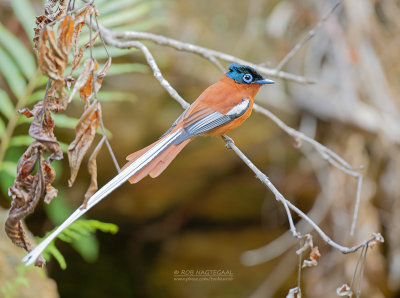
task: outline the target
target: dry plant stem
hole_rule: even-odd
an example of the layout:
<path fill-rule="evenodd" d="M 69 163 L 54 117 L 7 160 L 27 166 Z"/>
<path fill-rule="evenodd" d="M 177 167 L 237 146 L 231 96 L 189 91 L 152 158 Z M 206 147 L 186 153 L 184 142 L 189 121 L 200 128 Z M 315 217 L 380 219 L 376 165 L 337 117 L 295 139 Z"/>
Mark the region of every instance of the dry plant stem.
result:
<path fill-rule="evenodd" d="M 103 139 L 105 139 L 105 142 L 108 149 L 110 155 L 113 161 L 114 165 L 118 172 L 118 174 L 121 170 L 117 160 L 110 144 L 106 135 L 105 128 L 103 122 L 102 115 L 100 118 L 100 125 L 103 135 Z"/>
<path fill-rule="evenodd" d="M 312 29 L 305 35 L 301 41 L 297 43 L 287 55 L 283 58 L 275 69 L 276 71 L 280 71 L 294 56 L 310 39 L 312 39 L 320 28 L 325 22 L 332 14 L 339 5 L 342 2 L 338 1 L 320 20 L 313 29 Z"/>
<path fill-rule="evenodd" d="M 104 125 L 102 115 L 100 115 L 100 126 L 103 134 L 103 138 L 101 141 L 101 145 L 105 140 L 107 148 L 111 157 L 115 167 L 116 168 L 118 173 L 121 171 L 120 167 L 107 137 L 106 134 Z M 89 40 L 92 40 L 92 32 L 93 28 L 92 23 L 92 15 L 90 15 L 90 20 L 89 31 L 90 35 Z M 100 38 L 102 42 L 104 48 L 107 54 L 108 59 L 110 57 L 109 53 L 105 44 L 101 33 L 99 31 Z M 95 87 L 95 84 L 92 84 L 92 88 L 94 95 L 95 100 L 97 100 L 97 91 Z M 93 49 L 93 44 L 91 41 L 90 46 L 90 56 L 93 61 L 93 54 L 92 47 Z M 95 17 L 95 21 L 98 28 L 98 21 L 96 15 Z M 94 70 L 92 70 L 92 78 L 94 78 Z M 102 146 L 100 145 L 99 149 Z M 85 206 L 86 208 L 86 203 Z"/>
<path fill-rule="evenodd" d="M 299 139 L 311 144 L 328 162 L 337 167 L 346 173 L 354 177 L 358 177 L 359 173 L 355 171 L 360 169 L 360 167 L 353 167 L 349 164 L 342 158 L 331 150 L 319 143 L 313 139 L 298 131 L 288 126 L 281 120 L 275 115 L 268 110 L 264 108 L 257 104 L 254 104 L 254 111 L 258 112 L 268 117 L 274 122 L 283 130 L 288 134 L 294 138 Z"/>
<path fill-rule="evenodd" d="M 366 245 L 365 248 L 364 254 L 361 266 L 359 277 L 358 284 L 357 288 L 356 297 L 360 297 L 361 293 L 361 284 L 364 271 L 365 264 L 366 262 L 366 258 L 368 249 L 368 245 Z"/>
<path fill-rule="evenodd" d="M 247 266 L 251 266 L 266 262 L 278 257 L 283 254 L 295 244 L 290 231 L 286 231 L 286 232 L 266 245 L 256 249 L 245 251 L 242 256 L 242 263 Z M 324 179 L 315 164 L 311 158 L 310 161 L 312 164 L 322 191 L 317 197 L 312 208 L 308 213 L 307 216 L 312 219 L 318 224 L 325 218 L 332 203 L 332 199 L 326 194 L 327 191 L 324 187 Z M 311 233 L 312 227 L 307 224 L 303 218 L 294 226 L 304 234 Z M 307 156 L 308 156 L 306 152 L 302 152 Z"/>
<path fill-rule="evenodd" d="M 302 264 L 302 253 L 300 253 L 298 257 L 299 261 L 298 259 L 298 270 L 297 283 L 297 287 L 301 293 L 301 280 Z M 298 243 L 301 244 L 301 243 L 302 242 Z"/>
<path fill-rule="evenodd" d="M 120 44 L 119 48 L 128 48 L 123 44 L 128 44 L 133 41 L 142 40 L 146 40 L 151 41 L 159 45 L 167 46 L 175 49 L 181 51 L 193 53 L 201 56 L 215 64 L 216 64 L 219 69 L 223 69 L 217 59 L 223 60 L 229 62 L 235 62 L 241 64 L 249 65 L 261 73 L 270 76 L 288 80 L 302 84 L 311 84 L 315 82 L 302 76 L 297 75 L 264 67 L 239 58 L 225 53 L 213 50 L 188 43 L 183 42 L 160 35 L 144 32 L 127 31 L 117 32 L 110 30 L 100 26 L 100 30 L 103 34 L 103 36 L 113 39 Z M 106 37 L 105 39 L 106 43 L 109 43 Z"/>
<path fill-rule="evenodd" d="M 288 202 L 270 181 L 267 176 L 256 167 L 236 146 L 231 138 L 226 135 L 222 135 L 222 137 L 226 143 L 226 148 L 235 150 L 235 152 L 246 164 L 256 175 L 256 177 L 274 193 L 276 200 L 281 202 L 283 205 L 287 214 L 288 220 L 289 220 L 290 230 L 293 236 L 300 239 L 301 237 L 300 233 L 298 233 L 295 227 L 287 202 Z"/>
<path fill-rule="evenodd" d="M 288 126 L 281 120 L 275 115 L 268 110 L 262 107 L 257 104 L 254 104 L 254 110 L 268 117 L 280 127 L 284 131 L 295 139 L 304 141 L 310 144 L 320 153 L 322 157 L 326 160 L 332 165 L 349 175 L 355 177 L 357 180 L 357 185 L 355 206 L 353 216 L 352 223 L 350 231 L 350 235 L 354 235 L 355 226 L 357 218 L 359 207 L 361 195 L 361 191 L 363 179 L 363 174 L 357 171 L 362 169 L 362 167 L 353 167 L 342 158 L 334 152 L 313 139 L 298 131 Z"/>
<path fill-rule="evenodd" d="M 18 100 L 13 113 L 10 118 L 7 125 L 6 130 L 1 142 L 0 149 L 0 168 L 5 156 L 7 149 L 15 128 L 17 124 L 18 118 L 19 117 L 18 110 L 19 110 L 26 106 L 27 101 L 34 90 L 40 76 L 40 71 L 38 68 L 33 77 L 29 81 L 25 93 Z"/>
<path fill-rule="evenodd" d="M 266 175 L 259 170 L 236 146 L 231 139 L 224 136 L 226 139 L 226 146 L 231 149 L 235 151 L 235 152 L 251 170 L 255 173 L 257 178 L 273 192 L 277 200 L 281 202 L 286 206 L 293 211 L 302 218 L 308 222 L 327 244 L 335 248 L 343 253 L 350 253 L 356 251 L 360 248 L 363 247 L 372 241 L 378 241 L 380 235 L 375 235 L 371 238 L 359 244 L 352 247 L 346 247 L 339 244 L 333 241 L 330 237 L 326 235 L 318 225 L 302 211 L 294 205 L 289 201 L 285 199 L 275 187 L 269 180 Z M 292 226 L 290 213 L 288 214 L 289 224 L 291 225 L 290 229 L 294 237 L 301 238 L 300 234 L 296 230 L 294 225 Z"/>
<path fill-rule="evenodd" d="M 154 58 L 151 53 L 148 49 L 143 43 L 136 41 L 123 42 L 113 39 L 106 35 L 104 35 L 104 41 L 108 44 L 120 48 L 128 49 L 129 48 L 136 48 L 140 50 L 144 55 L 147 62 L 153 71 L 154 77 L 159 81 L 162 86 L 170 95 L 173 98 L 185 109 L 191 105 L 184 100 L 170 84 L 163 76 Z"/>
<path fill-rule="evenodd" d="M 358 267 L 360 264 L 361 259 L 364 254 L 364 252 L 367 246 L 365 247 L 363 247 L 359 255 L 356 265 L 352 278 L 351 282 L 350 283 L 350 290 L 353 286 L 354 282 L 357 275 L 358 269 Z"/>

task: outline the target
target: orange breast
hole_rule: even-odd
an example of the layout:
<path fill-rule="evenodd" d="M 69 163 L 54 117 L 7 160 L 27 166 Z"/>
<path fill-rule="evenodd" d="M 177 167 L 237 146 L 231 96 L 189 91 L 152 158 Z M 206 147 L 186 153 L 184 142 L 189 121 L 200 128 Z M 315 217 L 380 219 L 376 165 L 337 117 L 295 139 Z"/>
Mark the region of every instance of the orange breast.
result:
<path fill-rule="evenodd" d="M 189 119 L 192 115 L 201 114 L 205 110 L 217 111 L 223 114 L 227 113 L 235 106 L 241 103 L 244 98 L 250 100 L 250 104 L 248 110 L 243 115 L 232 121 L 203 135 L 219 135 L 224 134 L 234 129 L 242 124 L 250 115 L 252 111 L 254 98 L 260 88 L 260 84 L 239 84 L 225 75 L 216 83 L 207 88 L 195 101 L 187 112 L 184 118 Z"/>

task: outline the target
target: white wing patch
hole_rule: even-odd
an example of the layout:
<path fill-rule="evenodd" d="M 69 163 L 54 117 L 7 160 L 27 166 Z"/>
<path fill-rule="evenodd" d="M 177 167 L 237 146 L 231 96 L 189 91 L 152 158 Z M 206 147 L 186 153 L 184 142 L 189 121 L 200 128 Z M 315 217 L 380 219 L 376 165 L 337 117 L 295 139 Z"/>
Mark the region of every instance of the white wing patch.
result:
<path fill-rule="evenodd" d="M 243 99 L 241 103 L 233 107 L 226 115 L 235 117 L 236 118 L 244 114 L 247 109 L 248 109 L 250 101 L 247 99 Z"/>
<path fill-rule="evenodd" d="M 248 99 L 243 99 L 241 103 L 233 107 L 227 114 L 223 114 L 219 112 L 214 112 L 204 117 L 186 127 L 183 131 L 173 142 L 177 145 L 186 140 L 198 135 L 205 133 L 214 129 L 230 122 L 244 114 L 248 110 L 250 102 Z"/>

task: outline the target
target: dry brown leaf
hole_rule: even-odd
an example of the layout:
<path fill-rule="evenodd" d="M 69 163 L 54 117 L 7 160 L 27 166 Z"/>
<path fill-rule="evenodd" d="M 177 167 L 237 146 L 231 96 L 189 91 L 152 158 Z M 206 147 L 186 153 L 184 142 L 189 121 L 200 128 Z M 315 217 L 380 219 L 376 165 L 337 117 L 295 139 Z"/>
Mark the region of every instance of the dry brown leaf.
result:
<path fill-rule="evenodd" d="M 72 43 L 72 37 L 74 30 L 74 19 L 70 16 L 66 16 L 59 24 L 57 37 L 52 28 L 48 27 L 45 28 L 39 41 L 38 50 L 38 63 L 42 73 L 53 79 L 52 83 L 52 87 L 54 87 L 58 94 L 58 99 L 63 107 L 65 108 L 66 104 L 65 100 L 67 96 L 65 89 L 65 72 L 68 62 L 68 54 L 71 49 Z"/>
<path fill-rule="evenodd" d="M 96 160 L 97 156 L 101 149 L 107 137 L 103 137 L 100 141 L 91 155 L 89 159 L 88 165 L 88 169 L 89 173 L 91 176 L 91 180 L 90 185 L 86 193 L 85 192 L 85 197 L 83 203 L 83 208 L 86 208 L 86 205 L 89 198 L 98 190 L 97 175 L 97 164 Z"/>
<path fill-rule="evenodd" d="M 343 284 L 343 285 L 339 287 L 336 289 L 336 293 L 338 296 L 345 297 L 345 296 L 348 297 L 352 297 L 353 293 L 351 290 L 351 289 L 347 284 Z"/>
<path fill-rule="evenodd" d="M 55 172 L 49 163 L 56 159 L 62 159 L 63 155 L 59 145 L 53 133 L 54 122 L 51 116 L 51 110 L 58 110 L 58 102 L 48 102 L 44 108 L 41 100 L 32 110 L 26 109 L 19 110 L 19 112 L 29 118 L 34 117 L 29 132 L 35 140 L 27 149 L 18 162 L 17 169 L 17 175 L 15 180 L 13 186 L 9 188 L 9 194 L 12 198 L 12 205 L 6 223 L 6 232 L 10 239 L 18 246 L 28 250 L 32 248 L 30 243 L 22 227 L 22 219 L 29 214 L 33 212 L 36 205 L 41 197 L 45 197 L 47 202 L 56 196 L 57 192 L 51 185 L 55 177 Z M 52 154 L 46 160 L 42 157 L 44 152 Z M 35 264 L 40 265 L 45 264 L 42 258 Z M 38 165 L 36 173 L 33 175 L 36 165 Z"/>
<path fill-rule="evenodd" d="M 34 45 L 35 48 L 38 49 L 39 41 L 41 34 L 43 30 L 49 23 L 53 22 L 59 18 L 63 15 L 65 15 L 65 12 L 67 8 L 68 3 L 64 0 L 47 0 L 44 6 L 45 11 L 45 15 L 41 15 L 37 17 L 36 18 L 36 25 L 38 25 L 34 29 L 35 34 L 33 39 Z M 57 8 L 54 12 L 53 9 L 58 2 L 58 4 Z"/>
<path fill-rule="evenodd" d="M 73 39 L 75 21 L 73 17 L 69 16 L 66 16 L 63 20 L 63 21 L 59 23 L 58 30 L 58 48 L 62 51 L 63 57 L 67 57 L 66 62 L 68 61 L 68 54 L 71 49 L 72 43 L 72 37 Z"/>
<path fill-rule="evenodd" d="M 302 247 L 296 251 L 296 254 L 300 255 L 301 254 L 307 250 L 308 248 L 312 249 L 313 247 L 313 238 L 311 234 L 306 234 L 304 237 L 304 243 Z"/>
<path fill-rule="evenodd" d="M 313 247 L 310 253 L 310 256 L 308 260 L 304 260 L 303 263 L 302 268 L 309 267 L 314 267 L 318 265 L 318 260 L 321 255 L 317 246 L 315 247 Z"/>
<path fill-rule="evenodd" d="M 94 70 L 90 71 L 89 76 L 87 80 L 84 85 L 79 89 L 80 93 L 80 97 L 81 99 L 85 104 L 87 107 L 90 103 L 90 99 L 92 94 L 94 90 L 93 85 L 93 79 L 94 71 L 96 71 L 98 67 L 97 61 L 93 59 L 94 63 L 93 69 Z"/>
<path fill-rule="evenodd" d="M 50 55 L 50 53 L 49 49 L 46 44 L 48 39 L 49 33 L 50 32 L 52 32 L 52 29 L 48 29 L 43 31 L 42 37 L 39 42 L 38 51 L 38 60 L 39 68 L 41 69 L 42 73 L 52 79 L 57 80 L 58 80 L 62 78 L 57 77 L 57 69 L 55 61 Z"/>
<path fill-rule="evenodd" d="M 102 83 L 103 80 L 109 70 L 111 66 L 112 59 L 110 56 L 107 61 L 102 68 L 96 75 L 96 82 L 95 84 L 96 90 L 97 93 L 101 87 Z"/>
<path fill-rule="evenodd" d="M 93 14 L 93 7 L 89 5 L 85 7 L 75 15 L 75 20 L 74 31 L 72 39 L 73 51 L 74 59 L 76 58 L 75 57 L 78 53 L 78 42 L 82 28 L 86 22 L 86 17 L 88 13 L 89 15 Z"/>
<path fill-rule="evenodd" d="M 92 143 L 96 133 L 98 127 L 100 122 L 101 113 L 100 106 L 96 100 L 86 109 L 86 110 L 81 117 L 77 125 L 76 130 L 76 136 L 74 140 L 70 145 L 68 149 L 68 153 L 69 163 L 71 170 L 71 176 L 68 182 L 70 187 L 72 186 L 75 180 L 81 164 L 83 158 Z"/>
<path fill-rule="evenodd" d="M 94 70 L 97 69 L 97 61 L 94 59 L 90 59 L 90 58 L 86 60 L 84 64 L 84 68 L 81 73 L 77 80 L 71 93 L 68 99 L 68 102 L 72 102 L 71 101 L 75 94 L 77 90 L 79 90 L 85 86 L 89 79 L 92 75 Z M 89 102 L 85 102 L 87 107 Z"/>
<path fill-rule="evenodd" d="M 22 219 L 33 212 L 40 198 L 46 195 L 47 186 L 53 181 L 55 175 L 46 177 L 47 173 L 46 174 L 47 169 L 54 172 L 48 162 L 43 157 L 43 151 L 45 148 L 41 146 L 41 142 L 35 141 L 30 146 L 25 154 L 19 159 L 17 176 L 13 186 L 9 188 L 9 194 L 13 199 L 9 214 L 5 224 L 5 231 L 14 244 L 29 251 L 33 248 L 22 226 Z M 33 169 L 32 162 L 34 166 L 38 162 L 38 170 L 34 176 L 30 175 Z M 43 258 L 40 258 L 36 263 L 37 266 L 43 266 L 45 262 Z M 28 163 L 28 170 L 26 173 L 21 173 Z"/>

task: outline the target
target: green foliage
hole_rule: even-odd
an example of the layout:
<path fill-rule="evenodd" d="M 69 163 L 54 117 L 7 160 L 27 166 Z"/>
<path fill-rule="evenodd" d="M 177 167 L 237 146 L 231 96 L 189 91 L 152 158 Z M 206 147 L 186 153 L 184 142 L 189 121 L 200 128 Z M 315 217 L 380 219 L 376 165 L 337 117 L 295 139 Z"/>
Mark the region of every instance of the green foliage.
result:
<path fill-rule="evenodd" d="M 65 259 L 55 245 L 55 240 L 58 239 L 68 243 L 80 243 L 82 240 L 96 232 L 98 230 L 109 233 L 115 234 L 118 230 L 118 226 L 114 224 L 101 222 L 96 220 L 92 220 L 80 219 L 70 225 L 70 226 L 57 236 L 57 238 L 49 244 L 43 253 L 44 258 L 48 261 L 52 255 L 56 259 L 62 269 L 66 269 L 67 265 Z M 48 236 L 52 231 L 51 231 L 46 234 L 44 238 Z M 38 238 L 39 240 L 43 238 Z"/>
<path fill-rule="evenodd" d="M 3 61 L 0 64 L 0 71 L 8 84 L 11 90 L 16 97 L 21 97 L 25 91 L 26 87 L 26 82 L 19 68 L 11 58 L 7 52 L 0 47 L 0 61 Z"/>
<path fill-rule="evenodd" d="M 88 262 L 92 262 L 96 260 L 99 252 L 99 244 L 95 235 L 91 234 L 77 241 L 73 241 L 71 244 L 78 253 Z M 67 204 L 63 194 L 61 191 L 59 191 L 58 198 L 51 203 L 50 205 L 46 205 L 46 211 L 48 215 L 52 222 L 58 225 L 62 223 L 73 211 L 71 207 Z"/>
<path fill-rule="evenodd" d="M 12 34 L 0 23 L 0 43 L 7 51 L 13 59 L 26 78 L 28 79 L 34 75 L 36 70 L 36 65 L 35 60 L 33 56 L 17 37 Z"/>

